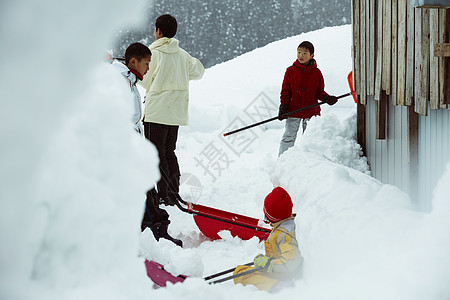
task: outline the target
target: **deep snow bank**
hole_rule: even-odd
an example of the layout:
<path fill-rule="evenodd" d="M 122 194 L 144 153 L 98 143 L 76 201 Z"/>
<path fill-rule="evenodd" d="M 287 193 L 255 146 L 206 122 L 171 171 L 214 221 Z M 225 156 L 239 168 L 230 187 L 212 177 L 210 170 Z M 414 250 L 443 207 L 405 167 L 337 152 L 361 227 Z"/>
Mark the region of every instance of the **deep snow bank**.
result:
<path fill-rule="evenodd" d="M 129 92 L 122 78 L 102 62 L 106 45 L 114 31 L 127 20 L 137 19 L 133 7 L 139 7 L 139 2 L 99 1 L 85 3 L 70 1 L 16 1 L 2 3 L 0 32 L 1 88 L 0 132 L 2 137 L 0 158 L 0 299 L 84 299 L 141 297 L 149 287 L 141 260 L 137 258 L 139 229 L 145 191 L 158 176 L 156 169 L 157 160 L 153 147 L 133 132 L 129 119 L 132 106 Z"/>

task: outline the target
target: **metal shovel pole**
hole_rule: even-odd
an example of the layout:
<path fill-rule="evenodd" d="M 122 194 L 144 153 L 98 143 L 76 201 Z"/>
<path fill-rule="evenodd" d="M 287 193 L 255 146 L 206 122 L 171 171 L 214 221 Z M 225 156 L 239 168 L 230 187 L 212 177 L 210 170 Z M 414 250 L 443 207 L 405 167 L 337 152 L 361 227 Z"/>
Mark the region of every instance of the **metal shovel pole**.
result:
<path fill-rule="evenodd" d="M 273 121 L 278 119 L 278 116 L 258 122 L 236 130 L 228 132 L 223 134 L 223 136 L 228 136 L 235 133 L 254 127 L 265 123 Z M 290 112 L 282 115 L 282 117 L 287 117 L 294 114 L 310 109 L 314 107 L 319 106 L 326 103 L 327 102 L 321 102 Z M 347 93 L 337 97 L 337 99 L 338 99 L 351 95 L 351 93 Z"/>
<path fill-rule="evenodd" d="M 224 271 L 214 274 L 208 276 L 202 279 L 206 280 L 205 281 L 221 276 L 234 271 L 235 269 L 235 267 Z M 249 262 L 251 263 L 244 264 L 244 266 L 250 266 L 254 264 L 254 262 Z"/>
<path fill-rule="evenodd" d="M 221 279 L 210 282 L 208 283 L 210 284 L 214 284 L 221 283 L 225 281 L 226 281 L 243 276 L 259 271 L 264 270 L 264 267 L 259 267 L 257 268 L 256 268 L 236 274 L 236 275 L 229 276 Z"/>

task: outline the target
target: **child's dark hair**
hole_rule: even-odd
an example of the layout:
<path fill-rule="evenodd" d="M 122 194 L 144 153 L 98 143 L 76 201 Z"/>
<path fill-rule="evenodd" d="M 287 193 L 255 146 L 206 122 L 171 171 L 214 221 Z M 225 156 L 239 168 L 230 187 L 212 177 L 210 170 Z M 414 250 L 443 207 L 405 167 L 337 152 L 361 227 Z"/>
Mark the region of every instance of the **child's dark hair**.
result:
<path fill-rule="evenodd" d="M 298 48 L 302 48 L 306 49 L 311 53 L 309 54 L 314 54 L 314 47 L 312 43 L 308 41 L 303 41 L 298 47 Z"/>
<path fill-rule="evenodd" d="M 135 58 L 139 61 L 149 56 L 151 56 L 151 52 L 149 48 L 146 46 L 140 43 L 134 43 L 130 45 L 129 45 L 125 52 L 125 64 L 128 65 L 128 64 L 131 59 L 131 58 Z"/>
<path fill-rule="evenodd" d="M 168 14 L 167 14 L 159 16 L 156 20 L 155 25 L 155 29 L 160 29 L 164 37 L 170 38 L 174 37 L 177 31 L 177 23 L 176 19 L 172 16 Z"/>

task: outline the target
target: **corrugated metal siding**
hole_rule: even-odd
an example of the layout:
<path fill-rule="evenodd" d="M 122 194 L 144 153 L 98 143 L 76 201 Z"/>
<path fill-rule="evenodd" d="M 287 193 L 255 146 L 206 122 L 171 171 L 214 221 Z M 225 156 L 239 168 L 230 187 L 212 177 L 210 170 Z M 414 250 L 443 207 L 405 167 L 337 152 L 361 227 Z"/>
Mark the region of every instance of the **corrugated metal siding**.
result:
<path fill-rule="evenodd" d="M 437 111 L 433 110 L 428 111 L 428 117 L 419 117 L 419 158 L 418 175 L 419 189 L 418 194 L 420 207 L 424 210 L 431 210 L 432 193 L 447 164 L 450 162 L 450 111 L 442 109 Z"/>
<path fill-rule="evenodd" d="M 396 106 L 388 105 L 386 139 L 382 140 L 377 140 L 375 136 L 376 134 L 376 118 L 375 114 L 376 110 L 375 106 L 377 102 L 369 96 L 367 103 L 366 118 L 366 155 L 372 172 L 372 176 L 384 183 L 395 185 L 405 192 L 410 194 L 411 182 L 411 178 L 409 162 L 409 150 L 407 112 L 407 107 L 401 106 Z M 417 201 L 413 194 L 412 199 Z M 388 96 L 388 101 L 391 99 Z"/>
<path fill-rule="evenodd" d="M 376 140 L 375 135 L 375 120 L 376 103 L 370 96 L 367 101 L 366 120 L 366 154 L 373 177 L 384 183 L 395 185 L 410 195 L 412 200 L 417 204 L 419 209 L 429 211 L 431 207 L 432 193 L 447 164 L 450 163 L 450 110 L 428 110 L 428 116 L 419 117 L 419 125 L 418 174 L 410 174 L 409 149 L 407 121 L 407 108 L 403 106 L 394 106 L 388 105 L 386 140 Z M 411 181 L 413 176 L 417 176 L 418 188 L 418 193 L 411 194 Z"/>

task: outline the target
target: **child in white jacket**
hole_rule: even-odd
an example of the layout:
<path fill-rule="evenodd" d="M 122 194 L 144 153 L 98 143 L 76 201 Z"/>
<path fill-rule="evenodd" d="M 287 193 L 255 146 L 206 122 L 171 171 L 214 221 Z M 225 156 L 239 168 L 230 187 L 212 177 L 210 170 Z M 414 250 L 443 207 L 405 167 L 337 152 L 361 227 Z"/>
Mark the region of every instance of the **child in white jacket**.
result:
<path fill-rule="evenodd" d="M 149 64 L 151 60 L 151 52 L 149 48 L 140 43 L 133 43 L 126 49 L 125 56 L 125 64 L 124 64 L 114 59 L 113 65 L 127 80 L 134 99 L 134 110 L 132 116 L 132 120 L 134 128 L 139 134 L 143 135 L 142 118 L 141 96 L 136 85 L 137 81 L 142 79 L 149 69 Z"/>

